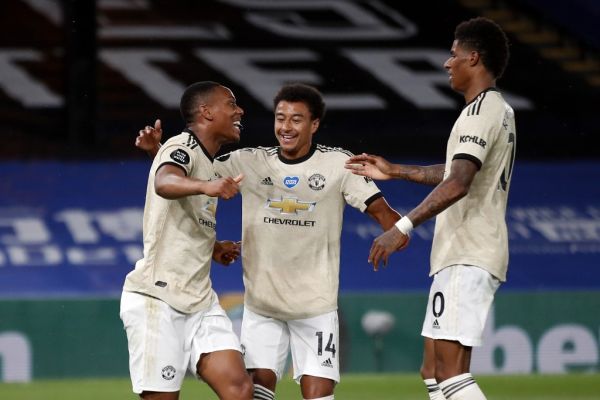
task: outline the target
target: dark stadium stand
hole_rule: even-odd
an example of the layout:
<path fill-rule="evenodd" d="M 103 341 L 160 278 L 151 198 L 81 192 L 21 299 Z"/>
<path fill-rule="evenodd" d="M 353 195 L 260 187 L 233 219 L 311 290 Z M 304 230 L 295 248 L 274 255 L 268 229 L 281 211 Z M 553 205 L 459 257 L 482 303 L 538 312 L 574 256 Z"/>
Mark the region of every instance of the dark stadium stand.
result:
<path fill-rule="evenodd" d="M 461 105 L 460 97 L 449 91 L 441 65 L 448 53 L 455 24 L 468 16 L 486 15 L 497 20 L 510 34 L 513 56 L 505 77 L 499 81 L 500 88 L 521 99 L 513 103 L 518 112 L 519 157 L 531 159 L 598 157 L 599 153 L 586 143 L 599 134 L 597 106 L 600 102 L 598 55 L 584 45 L 585 34 L 568 28 L 592 29 L 571 18 L 570 24 L 547 17 L 556 2 L 470 0 L 437 3 L 435 15 L 418 3 L 356 1 L 346 9 L 306 2 L 304 6 L 272 6 L 246 0 L 200 2 L 184 1 L 97 1 L 98 55 L 96 79 L 97 97 L 95 132 L 67 132 L 65 24 L 58 2 L 20 1 L 2 3 L 3 15 L 15 16 L 0 28 L 0 77 L 0 110 L 4 131 L 0 156 L 8 159 L 72 157 L 144 157 L 130 145 L 138 128 L 160 116 L 171 134 L 181 128 L 177 108 L 178 95 L 187 84 L 204 79 L 223 81 L 233 89 L 246 112 L 243 145 L 272 144 L 270 98 L 282 81 L 301 80 L 316 84 L 327 96 L 330 111 L 318 140 L 326 144 L 342 144 L 351 150 L 383 153 L 389 156 L 437 157 L 443 149 L 447 131 Z M 89 144 L 72 139 L 82 135 L 93 136 Z M 377 140 L 364 140 L 375 132 Z M 67 29 L 79 29 L 72 22 Z"/>

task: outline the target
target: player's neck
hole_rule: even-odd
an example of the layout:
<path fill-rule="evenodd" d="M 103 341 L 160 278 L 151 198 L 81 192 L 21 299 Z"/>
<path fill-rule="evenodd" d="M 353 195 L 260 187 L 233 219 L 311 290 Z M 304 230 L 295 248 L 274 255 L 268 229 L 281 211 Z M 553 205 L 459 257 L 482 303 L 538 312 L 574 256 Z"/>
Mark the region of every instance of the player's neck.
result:
<path fill-rule="evenodd" d="M 481 93 L 487 89 L 497 86 L 496 85 L 495 79 L 493 79 L 488 76 L 482 77 L 477 77 L 471 81 L 471 83 L 464 92 L 463 94 L 466 104 L 468 104 L 472 101 Z"/>
<path fill-rule="evenodd" d="M 202 129 L 202 128 L 196 125 L 188 125 L 187 129 L 193 132 L 196 137 L 200 142 L 207 153 L 213 158 L 220 149 L 222 144 L 218 136 L 212 135 L 208 133 L 206 129 Z"/>

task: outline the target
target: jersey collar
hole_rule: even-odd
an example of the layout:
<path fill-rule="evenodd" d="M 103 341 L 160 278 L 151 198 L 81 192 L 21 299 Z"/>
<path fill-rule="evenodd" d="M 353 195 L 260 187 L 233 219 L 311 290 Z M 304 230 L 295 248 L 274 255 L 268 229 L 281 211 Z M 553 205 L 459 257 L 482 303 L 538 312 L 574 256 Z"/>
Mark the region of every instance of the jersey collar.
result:
<path fill-rule="evenodd" d="M 463 107 L 463 109 L 467 107 L 474 102 L 484 93 L 491 91 L 499 92 L 500 91 L 496 88 L 494 87 L 490 87 L 486 89 L 485 89 L 473 98 L 473 100 L 472 100 Z"/>
<path fill-rule="evenodd" d="M 203 145 L 202 143 L 191 129 L 185 127 L 184 132 L 188 133 L 193 136 L 193 137 L 199 145 L 203 152 L 206 156 L 211 162 L 211 164 L 214 160 L 214 159 Z"/>
<path fill-rule="evenodd" d="M 304 156 L 300 158 L 296 159 L 288 159 L 282 156 L 280 147 L 278 148 L 277 153 L 278 157 L 281 162 L 289 165 L 298 164 L 303 162 L 309 159 L 314 153 L 316 151 L 317 145 L 313 143 L 310 148 L 308 153 Z"/>

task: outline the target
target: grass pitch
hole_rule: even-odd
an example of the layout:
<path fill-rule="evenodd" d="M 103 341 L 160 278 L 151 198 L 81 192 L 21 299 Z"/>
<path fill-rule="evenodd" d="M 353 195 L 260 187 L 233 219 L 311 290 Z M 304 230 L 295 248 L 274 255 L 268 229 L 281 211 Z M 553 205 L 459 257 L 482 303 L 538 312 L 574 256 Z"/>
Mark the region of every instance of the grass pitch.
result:
<path fill-rule="evenodd" d="M 571 374 L 565 375 L 476 376 L 479 384 L 489 400 L 600 400 L 600 374 Z M 138 397 L 132 394 L 129 379 L 90 379 L 42 380 L 24 384 L 12 384 L 0 383 L 0 400 L 77 400 L 134 399 Z M 342 376 L 342 382 L 336 389 L 335 398 L 342 400 L 411 400 L 428 399 L 423 383 L 418 375 L 398 374 L 347 374 Z M 184 383 L 180 399 L 217 399 L 206 384 L 189 378 Z M 278 384 L 276 396 L 277 400 L 301 399 L 299 386 L 288 377 Z"/>

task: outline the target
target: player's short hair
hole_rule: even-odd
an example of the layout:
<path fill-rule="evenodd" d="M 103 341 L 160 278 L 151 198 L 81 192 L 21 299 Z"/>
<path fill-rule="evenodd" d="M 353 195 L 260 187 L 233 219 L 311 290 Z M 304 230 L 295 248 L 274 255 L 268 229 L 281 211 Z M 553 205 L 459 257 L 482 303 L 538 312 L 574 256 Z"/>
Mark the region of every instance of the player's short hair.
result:
<path fill-rule="evenodd" d="M 191 124 L 198 109 L 198 105 L 202 102 L 206 102 L 208 98 L 215 88 L 223 85 L 213 81 L 200 81 L 192 84 L 185 89 L 180 101 L 180 112 L 183 119 L 187 124 Z"/>
<path fill-rule="evenodd" d="M 315 87 L 299 83 L 285 84 L 275 96 L 273 102 L 274 108 L 275 110 L 280 101 L 295 102 L 302 102 L 306 104 L 311 114 L 311 120 L 317 119 L 321 120 L 324 118 L 326 107 L 321 93 Z"/>
<path fill-rule="evenodd" d="M 462 22 L 456 27 L 455 34 L 455 39 L 461 45 L 465 47 L 478 52 L 485 68 L 493 74 L 494 78 L 500 78 L 505 70 L 509 57 L 509 44 L 508 39 L 505 33 L 497 23 L 489 19 L 482 17 L 478 17 Z"/>

